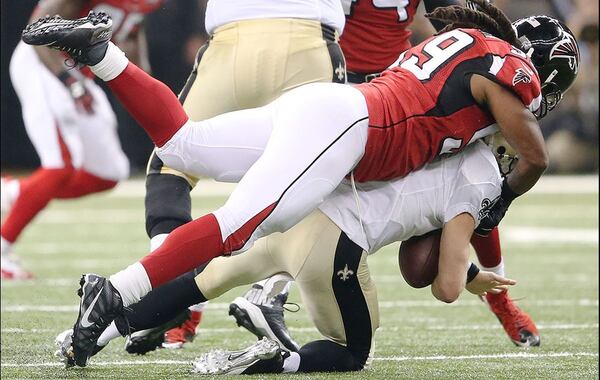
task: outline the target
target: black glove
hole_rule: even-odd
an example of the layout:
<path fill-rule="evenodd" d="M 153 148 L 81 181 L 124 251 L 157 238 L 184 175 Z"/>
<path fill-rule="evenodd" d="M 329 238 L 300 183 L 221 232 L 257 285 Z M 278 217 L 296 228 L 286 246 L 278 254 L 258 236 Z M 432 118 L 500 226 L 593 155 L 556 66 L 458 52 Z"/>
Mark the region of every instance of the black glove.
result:
<path fill-rule="evenodd" d="M 485 209 L 480 212 L 482 216 L 479 224 L 474 233 L 480 236 L 488 236 L 491 231 L 498 225 L 505 215 L 508 208 L 512 202 L 519 194 L 515 193 L 509 186 L 505 177 L 503 181 L 501 193 L 499 197 Z"/>
<path fill-rule="evenodd" d="M 82 81 L 73 76 L 69 72 L 65 71 L 58 75 L 58 78 L 64 85 L 68 90 L 75 103 L 78 110 L 90 114 L 94 113 L 93 105 L 94 101 L 93 97 L 86 87 Z"/>

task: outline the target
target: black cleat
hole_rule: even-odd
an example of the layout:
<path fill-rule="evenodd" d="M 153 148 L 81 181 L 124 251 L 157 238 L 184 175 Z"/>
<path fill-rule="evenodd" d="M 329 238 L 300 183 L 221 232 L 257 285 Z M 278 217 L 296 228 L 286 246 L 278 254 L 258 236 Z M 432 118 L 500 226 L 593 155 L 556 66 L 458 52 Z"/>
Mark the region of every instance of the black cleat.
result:
<path fill-rule="evenodd" d="M 283 313 L 284 309 L 284 305 L 287 299 L 287 294 L 279 294 L 267 302 L 260 304 L 255 303 L 248 300 L 250 294 L 259 290 L 258 285 L 254 285 L 245 297 L 237 297 L 230 305 L 229 310 L 229 314 L 235 318 L 238 325 L 244 327 L 260 339 L 266 337 L 277 342 L 282 349 L 293 352 L 298 351 L 300 347 L 292 338 L 286 326 Z"/>
<path fill-rule="evenodd" d="M 126 338 L 125 349 L 130 354 L 144 355 L 149 352 L 161 347 L 165 339 L 165 332 L 182 324 L 185 320 L 189 318 L 190 312 L 187 308 L 185 312 L 181 313 L 172 320 L 158 327 L 134 332 Z"/>
<path fill-rule="evenodd" d="M 86 17 L 74 20 L 67 20 L 57 15 L 44 17 L 26 26 L 22 33 L 22 40 L 29 45 L 45 46 L 67 52 L 76 63 L 87 65 L 94 65 L 100 62 L 105 55 L 112 33 L 112 19 L 105 13 L 91 11 Z"/>
<path fill-rule="evenodd" d="M 82 367 L 86 366 L 89 359 L 93 354 L 99 337 L 112 321 L 118 318 L 117 327 L 123 336 L 128 334 L 126 328 L 127 324 L 123 316 L 123 305 L 121 297 L 118 292 L 106 278 L 93 274 L 87 274 L 82 276 L 78 293 L 81 298 L 80 303 L 79 314 L 73 328 L 72 343 L 72 351 L 68 353 L 76 365 Z"/>

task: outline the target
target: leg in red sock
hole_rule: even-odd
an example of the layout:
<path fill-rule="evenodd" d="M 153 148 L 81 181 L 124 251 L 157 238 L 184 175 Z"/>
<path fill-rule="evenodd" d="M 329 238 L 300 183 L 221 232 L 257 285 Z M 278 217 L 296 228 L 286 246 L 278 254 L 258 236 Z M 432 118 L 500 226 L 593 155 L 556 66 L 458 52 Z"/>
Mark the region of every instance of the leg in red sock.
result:
<path fill-rule="evenodd" d="M 209 214 L 176 228 L 171 232 L 163 244 L 157 249 L 140 260 L 147 274 L 153 289 L 175 278 L 181 274 L 189 271 L 224 253 L 224 247 L 218 222 L 213 214 Z"/>
<path fill-rule="evenodd" d="M 130 62 L 125 70 L 113 80 L 106 82 L 123 105 L 134 118 L 147 133 L 156 146 L 160 147 L 166 143 L 189 119 L 175 94 L 163 83 L 155 79 Z"/>
<path fill-rule="evenodd" d="M 471 243 L 474 248 L 480 263 L 483 267 L 492 268 L 500 264 L 502 260 L 502 256 L 499 235 L 498 227 L 495 227 L 487 237 L 483 237 L 473 234 L 471 239 Z"/>
<path fill-rule="evenodd" d="M 72 199 L 99 192 L 108 190 L 114 188 L 118 182 L 116 181 L 104 179 L 94 175 L 82 169 L 78 169 L 73 175 L 65 187 L 61 188 L 56 197 L 60 199 Z"/>
<path fill-rule="evenodd" d="M 9 242 L 14 242 L 23 230 L 31 221 L 56 195 L 65 185 L 70 179 L 74 172 L 73 167 L 69 166 L 61 169 L 47 169 L 41 168 L 37 170 L 30 176 L 20 181 L 20 190 L 19 195 L 1 228 L 1 236 Z"/>

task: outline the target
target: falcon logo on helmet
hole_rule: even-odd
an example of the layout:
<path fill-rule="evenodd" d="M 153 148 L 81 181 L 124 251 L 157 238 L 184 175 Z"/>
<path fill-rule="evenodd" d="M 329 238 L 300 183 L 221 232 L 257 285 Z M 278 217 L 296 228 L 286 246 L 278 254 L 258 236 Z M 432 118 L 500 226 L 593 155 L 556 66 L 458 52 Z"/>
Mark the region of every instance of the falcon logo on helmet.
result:
<path fill-rule="evenodd" d="M 570 68 L 576 73 L 578 72 L 579 53 L 577 44 L 573 36 L 565 32 L 563 39 L 554 46 L 550 52 L 550 60 L 557 58 L 568 59 Z"/>
<path fill-rule="evenodd" d="M 575 37 L 566 25 L 551 17 L 545 16 L 534 16 L 522 19 L 513 23 L 521 46 L 516 46 L 529 56 L 539 75 L 542 85 L 542 96 L 540 106 L 534 113 L 536 118 L 540 119 L 557 106 L 562 99 L 565 92 L 571 87 L 577 76 L 579 61 L 579 51 Z"/>

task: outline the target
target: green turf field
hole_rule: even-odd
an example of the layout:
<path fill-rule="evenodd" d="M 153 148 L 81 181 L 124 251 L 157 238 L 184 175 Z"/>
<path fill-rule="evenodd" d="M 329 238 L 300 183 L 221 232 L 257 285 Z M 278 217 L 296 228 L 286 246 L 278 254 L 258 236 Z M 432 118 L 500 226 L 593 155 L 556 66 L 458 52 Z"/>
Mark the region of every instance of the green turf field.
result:
<path fill-rule="evenodd" d="M 504 222 L 502 235 L 507 274 L 519 283 L 510 293 L 538 324 L 542 337 L 542 347 L 524 350 L 517 348 L 508 340 L 496 319 L 476 297 L 465 292 L 455 304 L 447 305 L 435 300 L 427 289 L 415 290 L 404 284 L 397 266 L 397 245 L 388 247 L 370 258 L 370 266 L 379 290 L 381 326 L 376 336 L 375 359 L 371 368 L 360 374 L 289 375 L 293 379 L 488 379 L 598 379 L 598 203 L 597 176 L 574 186 L 563 186 L 573 181 L 551 183 L 539 191 L 517 200 Z M 71 326 L 76 316 L 78 278 L 81 273 L 92 271 L 107 275 L 129 264 L 147 252 L 148 242 L 144 230 L 142 186 L 139 181 L 127 187 L 131 190 L 69 202 L 54 202 L 25 233 L 16 249 L 26 264 L 38 276 L 31 282 L 2 282 L 1 317 L 1 352 L 2 378 L 168 379 L 190 377 L 190 363 L 199 353 L 216 348 L 240 348 L 253 342 L 253 336 L 235 326 L 232 318 L 226 315 L 228 303 L 245 290 L 237 289 L 212 302 L 206 312 L 195 342 L 178 351 L 159 350 L 142 357 L 129 356 L 123 349 L 123 339 L 119 339 L 95 357 L 87 369 L 63 369 L 53 356 L 55 334 Z M 286 317 L 291 330 L 301 344 L 319 337 L 302 309 L 297 313 L 287 313 Z M 195 196 L 195 216 L 211 210 L 223 202 L 224 196 Z M 299 301 L 297 292 L 293 292 L 290 301 Z"/>

